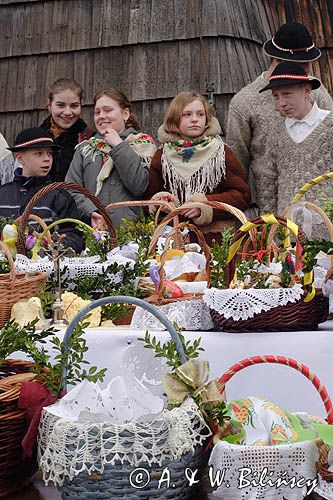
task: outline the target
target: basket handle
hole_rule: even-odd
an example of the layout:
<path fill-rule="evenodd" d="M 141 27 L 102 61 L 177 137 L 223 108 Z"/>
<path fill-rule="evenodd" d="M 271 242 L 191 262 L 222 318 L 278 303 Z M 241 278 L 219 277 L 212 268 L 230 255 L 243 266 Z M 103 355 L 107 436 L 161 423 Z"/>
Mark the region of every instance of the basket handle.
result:
<path fill-rule="evenodd" d="M 292 202 L 295 202 L 301 199 L 306 192 L 316 185 L 321 183 L 329 179 L 333 179 L 333 172 L 328 172 L 324 174 L 313 179 L 308 183 L 304 184 L 300 189 L 298 193 L 293 198 Z"/>
<path fill-rule="evenodd" d="M 132 207 L 157 206 L 159 207 L 156 213 L 154 223 L 154 230 L 156 230 L 158 223 L 158 219 L 160 212 L 163 207 L 168 209 L 170 212 L 174 210 L 174 205 L 164 200 L 142 200 L 144 201 L 136 200 L 131 200 L 133 201 L 128 201 L 116 202 L 108 204 L 105 209 L 108 211 L 114 208 L 123 207 Z M 174 216 L 174 226 L 179 225 L 179 220 L 178 216 Z"/>
<path fill-rule="evenodd" d="M 207 205 L 213 208 L 225 211 L 233 215 L 243 224 L 247 223 L 248 219 L 244 213 L 239 209 L 235 207 L 228 204 L 216 201 L 208 201 L 203 202 L 187 202 L 183 205 L 177 208 L 165 216 L 158 227 L 156 233 L 155 238 L 158 239 L 171 218 L 181 215 L 184 210 L 192 208 L 205 208 Z M 255 249 L 256 245 L 256 232 L 251 228 L 250 234 L 251 240 Z"/>
<path fill-rule="evenodd" d="M 18 240 L 17 245 L 19 253 L 25 254 L 26 250 L 25 248 L 23 234 L 29 216 L 34 206 L 38 202 L 48 193 L 54 190 L 61 189 L 76 191 L 84 195 L 94 203 L 94 204 L 101 213 L 105 220 L 110 237 L 109 240 L 109 244 L 110 250 L 117 246 L 116 232 L 110 217 L 101 201 L 88 190 L 79 184 L 63 182 L 55 182 L 45 186 L 33 196 L 27 205 L 22 215 L 18 233 Z"/>
<path fill-rule="evenodd" d="M 67 223 L 72 223 L 83 227 L 87 229 L 93 233 L 94 229 L 90 226 L 80 220 L 70 218 L 66 218 L 66 219 L 57 220 L 53 222 L 48 226 L 45 227 L 45 228 L 39 236 L 36 241 L 35 245 L 32 250 L 32 258 L 33 260 L 38 257 L 38 253 L 40 249 L 42 242 L 43 238 L 48 234 L 49 235 L 52 228 L 60 224 Z M 52 241 L 50 237 L 50 242 Z"/>
<path fill-rule="evenodd" d="M 65 356 L 68 357 L 69 346 L 68 342 L 72 336 L 75 329 L 81 320 L 91 311 L 96 308 L 107 304 L 116 303 L 130 304 L 141 307 L 152 314 L 163 324 L 170 334 L 171 337 L 181 358 L 182 363 L 186 363 L 186 357 L 178 332 L 172 324 L 162 312 L 155 306 L 136 297 L 122 296 L 113 296 L 111 297 L 105 297 L 94 301 L 89 304 L 78 313 L 76 315 L 68 326 L 63 339 Z M 64 364 L 62 372 L 62 378 L 61 385 L 62 389 L 66 389 L 67 379 L 67 364 Z"/>
<path fill-rule="evenodd" d="M 28 217 L 28 219 L 34 220 L 36 222 L 40 225 L 43 231 L 45 231 L 44 235 L 45 235 L 49 243 L 51 243 L 51 237 L 49 231 L 47 231 L 48 228 L 46 224 L 43 219 L 42 219 L 38 216 L 32 213 L 30 213 Z M 16 218 L 15 221 L 16 224 L 20 225 L 20 224 L 22 217 L 21 215 L 20 217 Z"/>
<path fill-rule="evenodd" d="M 327 414 L 327 422 L 332 425 L 333 421 L 333 409 L 331 400 L 325 387 L 321 383 L 318 377 L 305 365 L 291 358 L 282 356 L 266 355 L 261 356 L 255 356 L 248 358 L 246 358 L 230 367 L 217 382 L 218 387 L 221 393 L 223 393 L 225 389 L 225 385 L 235 374 L 243 369 L 256 364 L 267 363 L 273 363 L 286 365 L 302 373 L 314 386 L 317 390 L 324 404 Z"/>
<path fill-rule="evenodd" d="M 10 273 L 9 273 L 11 281 L 14 281 L 16 278 L 16 272 L 13 258 L 11 253 L 7 245 L 1 240 L 0 241 L 0 248 L 4 253 L 6 256 L 7 257 L 10 268 Z"/>

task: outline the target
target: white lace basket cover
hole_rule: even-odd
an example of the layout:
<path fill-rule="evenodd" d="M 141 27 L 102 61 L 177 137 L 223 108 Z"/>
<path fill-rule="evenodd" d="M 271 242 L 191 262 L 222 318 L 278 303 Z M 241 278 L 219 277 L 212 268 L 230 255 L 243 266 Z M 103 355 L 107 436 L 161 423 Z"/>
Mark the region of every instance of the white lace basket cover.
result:
<path fill-rule="evenodd" d="M 160 306 L 158 307 L 173 324 L 175 321 L 182 330 L 191 331 L 207 331 L 213 329 L 214 325 L 211 318 L 209 310 L 207 306 L 202 299 L 194 299 L 192 300 L 183 300 Z M 161 330 L 166 328 L 159 322 L 159 320 L 145 309 L 137 307 L 134 312 L 131 324 L 131 328 L 138 329 Z"/>
<path fill-rule="evenodd" d="M 320 457 L 316 441 L 308 441 L 270 446 L 250 446 L 231 444 L 221 440 L 214 446 L 209 461 L 212 477 L 216 479 L 218 470 L 223 473 L 223 481 L 213 493 L 212 498 L 227 500 L 281 500 L 285 499 L 292 500 L 300 500 L 304 498 L 308 488 L 315 488 L 313 481 L 317 478 L 316 463 Z M 307 419 L 307 415 L 297 413 L 304 423 Z M 284 483 L 280 485 L 276 482 L 279 478 L 284 479 Z M 299 486 L 291 486 L 299 480 Z M 262 485 L 258 485 L 261 479 Z M 251 484 L 252 480 L 256 482 Z"/>
<path fill-rule="evenodd" d="M 43 478 L 46 484 L 51 481 L 58 485 L 62 485 L 65 479 L 71 480 L 81 472 L 85 472 L 89 474 L 103 473 L 105 464 L 126 463 L 135 468 L 144 463 L 161 465 L 165 460 L 178 461 L 183 454 L 194 451 L 211 433 L 197 407 L 193 401 L 187 400 L 181 407 L 170 410 L 165 409 L 159 414 L 133 422 L 123 424 L 90 422 L 76 422 L 68 419 L 56 417 L 48 411 L 47 407 L 43 409 L 39 428 L 38 449 L 38 460 L 43 472 Z"/>
<path fill-rule="evenodd" d="M 204 300 L 208 307 L 216 311 L 226 318 L 231 318 L 236 321 L 241 320 L 247 320 L 264 311 L 268 311 L 276 307 L 296 302 L 303 296 L 303 289 L 301 284 L 296 284 L 291 288 L 263 289 L 250 288 L 248 289 L 219 289 L 215 288 L 207 289 L 204 294 Z"/>
<path fill-rule="evenodd" d="M 83 257 L 78 257 L 70 258 L 66 257 L 61 260 L 60 266 L 61 270 L 65 269 L 64 278 L 74 279 L 83 276 L 96 276 L 105 273 L 106 268 L 110 265 L 116 263 L 119 265 L 124 265 L 128 264 L 132 269 L 134 265 L 134 261 L 123 256 L 119 252 L 111 251 L 108 255 L 108 259 L 102 263 L 99 256 Z M 17 254 L 15 262 L 15 269 L 19 272 L 45 272 L 49 277 L 53 270 L 53 264 L 47 257 L 41 258 L 40 256 L 36 262 L 23 255 Z M 122 270 L 114 274 L 108 274 L 114 284 L 121 283 L 123 275 Z"/>

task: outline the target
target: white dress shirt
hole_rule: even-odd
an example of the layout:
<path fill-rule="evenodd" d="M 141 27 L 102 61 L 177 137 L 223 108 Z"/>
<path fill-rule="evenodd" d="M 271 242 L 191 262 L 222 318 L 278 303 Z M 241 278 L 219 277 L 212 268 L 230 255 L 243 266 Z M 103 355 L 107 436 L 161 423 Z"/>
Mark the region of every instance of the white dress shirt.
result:
<path fill-rule="evenodd" d="M 311 134 L 319 124 L 323 122 L 323 121 L 330 112 L 331 111 L 320 109 L 316 103 L 314 103 L 309 113 L 304 117 L 300 120 L 295 118 L 286 118 L 285 123 L 288 133 L 295 143 L 299 143 L 303 142 L 309 134 Z"/>

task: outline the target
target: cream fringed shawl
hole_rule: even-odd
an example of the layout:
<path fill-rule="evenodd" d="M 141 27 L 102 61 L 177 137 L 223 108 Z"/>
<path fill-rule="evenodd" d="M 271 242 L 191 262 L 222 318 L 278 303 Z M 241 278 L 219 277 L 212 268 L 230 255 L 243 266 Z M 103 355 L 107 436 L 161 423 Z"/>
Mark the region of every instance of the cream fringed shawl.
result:
<path fill-rule="evenodd" d="M 193 139 L 189 139 L 183 140 L 178 136 L 165 133 L 163 126 L 159 128 L 159 139 L 163 143 L 162 164 L 162 174 L 165 185 L 169 185 L 171 193 L 183 203 L 187 201 L 194 193 L 202 193 L 211 192 L 222 180 L 226 173 L 224 143 L 218 134 L 221 129 L 215 118 L 214 126 L 207 130 L 203 136 Z"/>
<path fill-rule="evenodd" d="M 107 144 L 103 139 L 93 137 L 86 141 L 84 146 L 81 150 L 82 155 L 85 157 L 91 156 L 94 161 L 98 155 L 101 155 L 103 159 L 103 165 L 96 179 L 96 189 L 95 196 L 98 196 L 102 188 L 104 182 L 110 175 L 114 165 L 113 161 L 110 156 L 110 152 L 112 151 L 112 147 Z M 132 147 L 135 152 L 149 164 L 156 150 L 156 147 L 153 139 L 148 135 L 141 133 L 128 135 L 123 141 L 127 143 Z"/>

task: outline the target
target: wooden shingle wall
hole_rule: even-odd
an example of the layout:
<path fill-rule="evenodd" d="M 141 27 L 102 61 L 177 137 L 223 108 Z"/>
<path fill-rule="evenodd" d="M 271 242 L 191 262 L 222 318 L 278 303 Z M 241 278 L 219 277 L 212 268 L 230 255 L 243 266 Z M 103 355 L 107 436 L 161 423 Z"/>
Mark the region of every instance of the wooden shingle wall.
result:
<path fill-rule="evenodd" d="M 332 22 L 331 0 L 299 1 L 261 0 L 34 0 L 26 1 L 0 0 L 0 129 L 10 143 L 22 128 L 38 125 L 46 115 L 44 110 L 48 92 L 48 84 L 59 77 L 73 77 L 85 87 L 83 117 L 92 125 L 91 116 L 93 95 L 104 88 L 113 87 L 121 89 L 133 101 L 144 130 L 154 134 L 172 97 L 181 90 L 194 89 L 204 94 L 207 82 L 215 85 L 216 114 L 225 130 L 228 106 L 232 95 L 263 71 L 268 62 L 261 49 L 262 45 L 276 30 L 280 23 L 295 19 L 307 25 L 314 35 L 317 45 L 322 48 L 323 56 L 315 68 L 317 74 L 332 92 L 333 47 L 332 34 L 325 27 Z"/>

